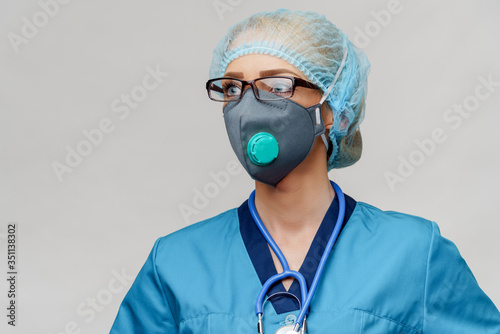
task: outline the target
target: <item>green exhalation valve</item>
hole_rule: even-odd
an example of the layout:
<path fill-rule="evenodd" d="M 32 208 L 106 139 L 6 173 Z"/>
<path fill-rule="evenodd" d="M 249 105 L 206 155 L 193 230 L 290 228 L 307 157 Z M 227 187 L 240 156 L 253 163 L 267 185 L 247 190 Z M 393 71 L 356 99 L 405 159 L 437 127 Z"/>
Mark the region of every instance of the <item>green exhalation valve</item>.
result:
<path fill-rule="evenodd" d="M 251 161 L 255 164 L 261 166 L 267 165 L 271 163 L 278 155 L 279 149 L 277 140 L 274 136 L 266 132 L 261 132 L 254 135 L 249 141 L 247 147 L 247 153 Z"/>

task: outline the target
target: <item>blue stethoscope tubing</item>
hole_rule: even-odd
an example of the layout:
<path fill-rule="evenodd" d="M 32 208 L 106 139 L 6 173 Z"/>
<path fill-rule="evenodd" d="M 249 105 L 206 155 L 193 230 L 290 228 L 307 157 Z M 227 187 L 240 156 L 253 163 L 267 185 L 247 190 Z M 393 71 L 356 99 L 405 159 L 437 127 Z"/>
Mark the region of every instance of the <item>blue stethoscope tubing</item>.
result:
<path fill-rule="evenodd" d="M 339 202 L 339 211 L 336 223 L 333 231 L 325 248 L 309 291 L 307 291 L 307 285 L 304 276 L 300 273 L 290 269 L 287 261 L 280 249 L 267 230 L 260 218 L 255 207 L 255 189 L 251 194 L 248 200 L 250 212 L 256 224 L 273 251 L 277 256 L 283 268 L 283 272 L 272 276 L 265 282 L 260 291 L 257 299 L 255 308 L 257 316 L 261 319 L 263 312 L 263 303 L 265 296 L 272 284 L 285 278 L 291 277 L 295 278 L 299 282 L 302 298 L 302 306 L 296 321 L 295 332 L 301 326 L 305 317 L 308 313 L 309 306 L 318 284 L 320 278 L 324 269 L 327 259 L 339 235 L 345 213 L 345 200 L 343 192 L 337 184 L 330 180 Z"/>

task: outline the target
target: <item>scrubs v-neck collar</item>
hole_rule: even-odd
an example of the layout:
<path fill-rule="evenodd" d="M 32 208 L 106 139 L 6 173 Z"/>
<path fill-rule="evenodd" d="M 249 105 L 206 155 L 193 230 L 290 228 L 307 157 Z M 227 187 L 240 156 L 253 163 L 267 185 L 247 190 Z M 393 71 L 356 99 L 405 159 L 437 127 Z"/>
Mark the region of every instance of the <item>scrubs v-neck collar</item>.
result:
<path fill-rule="evenodd" d="M 248 205 L 248 200 L 245 200 L 238 209 L 239 222 L 241 235 L 250 258 L 262 285 L 272 276 L 277 273 L 267 242 L 255 223 L 250 213 Z M 308 289 L 312 283 L 316 270 L 329 238 L 333 230 L 338 217 L 339 205 L 337 196 L 335 196 L 322 221 L 299 271 L 305 277 Z M 286 294 L 286 290 L 281 281 L 274 284 L 267 293 L 268 297 L 276 293 L 280 293 L 269 300 L 272 304 L 277 314 L 295 311 L 300 309 L 299 305 L 296 299 Z M 342 230 L 349 219 L 356 205 L 356 201 L 344 193 L 346 205 L 345 215 L 342 225 Z M 288 291 L 301 301 L 301 294 L 298 282 L 294 280 Z"/>

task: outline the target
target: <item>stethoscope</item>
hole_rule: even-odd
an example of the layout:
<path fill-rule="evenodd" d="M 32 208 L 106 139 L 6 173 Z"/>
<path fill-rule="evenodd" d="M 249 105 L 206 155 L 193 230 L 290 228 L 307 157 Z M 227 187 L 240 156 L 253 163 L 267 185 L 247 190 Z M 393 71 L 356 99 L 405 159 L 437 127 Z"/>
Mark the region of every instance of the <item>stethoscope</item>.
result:
<path fill-rule="evenodd" d="M 343 192 L 337 184 L 330 180 L 339 202 L 339 211 L 337 220 L 333 231 L 327 244 L 322 256 L 309 291 L 307 291 L 307 285 L 304 276 L 300 273 L 290 269 L 286 259 L 280 249 L 267 230 L 260 218 L 255 207 L 255 189 L 251 194 L 248 201 L 250 212 L 256 224 L 270 246 L 278 258 L 283 268 L 283 272 L 274 275 L 267 280 L 260 290 L 255 307 L 258 318 L 258 333 L 263 334 L 263 304 L 265 296 L 272 285 L 276 282 L 289 277 L 295 278 L 299 283 L 302 299 L 299 314 L 294 325 L 287 325 L 278 329 L 277 334 L 299 333 L 299 328 L 302 333 L 307 333 L 307 324 L 306 317 L 309 311 L 309 306 L 318 284 L 328 257 L 339 234 L 344 219 L 345 209 L 345 201 Z"/>

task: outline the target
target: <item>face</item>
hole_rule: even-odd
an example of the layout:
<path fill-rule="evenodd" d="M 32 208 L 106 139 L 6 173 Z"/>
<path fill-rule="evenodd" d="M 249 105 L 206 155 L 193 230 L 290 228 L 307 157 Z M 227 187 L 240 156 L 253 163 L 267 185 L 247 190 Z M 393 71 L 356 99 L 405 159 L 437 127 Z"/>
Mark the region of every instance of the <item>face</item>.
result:
<path fill-rule="evenodd" d="M 273 56 L 262 54 L 250 54 L 238 58 L 232 61 L 227 67 L 224 77 L 230 77 L 250 81 L 261 77 L 278 75 L 296 77 L 309 81 L 307 77 L 296 68 L 287 62 L 279 58 Z M 305 107 L 309 107 L 320 102 L 322 92 L 309 88 L 297 86 L 293 95 L 290 99 Z M 323 121 L 328 131 L 333 123 L 333 117 L 327 103 L 323 103 L 322 110 Z M 249 86 L 245 89 L 251 89 Z"/>
<path fill-rule="evenodd" d="M 273 56 L 260 54 L 253 54 L 238 57 L 230 63 L 227 68 L 224 77 L 229 77 L 249 81 L 259 78 L 269 76 L 287 76 L 300 78 L 304 80 L 309 81 L 307 77 L 296 68 L 287 62 L 279 58 Z M 327 160 L 326 148 L 320 136 L 316 136 L 313 145 L 306 158 L 282 179 L 278 182 L 277 187 L 287 187 L 292 184 L 301 183 L 304 177 L 316 176 L 321 177 L 327 173 Z M 290 99 L 306 108 L 308 108 L 319 103 L 323 93 L 315 89 L 297 86 L 292 97 Z M 333 114 L 327 103 L 322 103 L 321 112 L 326 131 L 325 135 L 329 139 L 329 130 L 333 124 Z M 257 181 L 256 186 L 272 187 Z M 254 92 L 246 92 L 250 95 Z M 247 87 L 244 89 L 251 89 L 251 87 Z"/>

